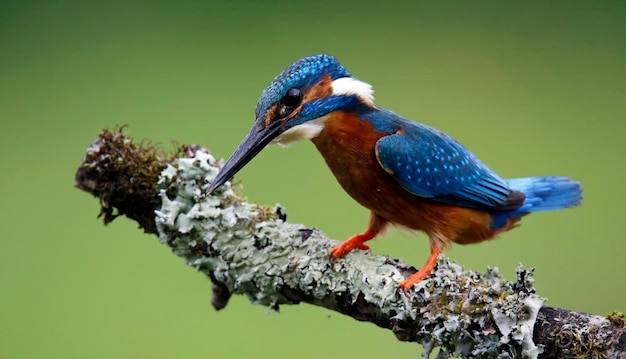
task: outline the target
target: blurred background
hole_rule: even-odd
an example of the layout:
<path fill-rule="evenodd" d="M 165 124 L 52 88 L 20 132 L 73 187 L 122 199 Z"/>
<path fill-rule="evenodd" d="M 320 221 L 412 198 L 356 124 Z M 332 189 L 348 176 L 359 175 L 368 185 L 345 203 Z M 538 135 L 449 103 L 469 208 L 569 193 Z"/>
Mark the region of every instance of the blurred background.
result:
<path fill-rule="evenodd" d="M 419 345 L 397 342 L 391 332 L 310 305 L 283 306 L 277 315 L 238 296 L 219 314 L 210 307 L 210 281 L 186 266 L 153 236 L 145 235 L 130 220 L 120 219 L 105 228 L 96 217 L 100 204 L 93 198 L 72 187 L 74 173 L 86 148 L 102 129 L 128 124 L 128 134 L 172 148 L 171 141 L 204 145 L 218 157 L 228 157 L 252 124 L 256 102 L 262 90 L 283 68 L 304 55 L 333 53 L 356 77 L 373 85 L 378 105 L 446 131 L 463 143 L 503 177 L 558 174 L 582 181 L 585 205 L 577 209 L 528 216 L 521 227 L 492 242 L 451 248 L 446 254 L 468 268 L 484 271 L 487 266 L 498 266 L 506 279 L 512 279 L 518 262 L 536 269 L 536 288 L 549 305 L 604 315 L 614 310 L 626 311 L 626 241 L 620 222 L 624 221 L 626 133 L 626 3 L 619 1 L 444 2 L 317 1 L 313 2 L 183 1 L 0 1 L 0 229 L 0 358 L 143 358 L 261 357 L 338 358 L 420 357 Z M 369 213 L 344 194 L 312 144 L 305 141 L 285 150 L 273 146 L 262 153 L 239 174 L 251 202 L 284 205 L 291 222 L 319 228 L 340 241 L 365 228 Z M 420 266 L 429 254 L 426 236 L 394 232 L 372 243 L 372 250 Z"/>

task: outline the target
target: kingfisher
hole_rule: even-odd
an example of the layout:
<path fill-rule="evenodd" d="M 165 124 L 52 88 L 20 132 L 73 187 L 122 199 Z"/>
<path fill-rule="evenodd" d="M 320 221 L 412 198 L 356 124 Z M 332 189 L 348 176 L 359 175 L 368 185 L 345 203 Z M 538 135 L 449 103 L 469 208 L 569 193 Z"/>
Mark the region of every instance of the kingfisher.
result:
<path fill-rule="evenodd" d="M 438 256 L 453 243 L 468 244 L 489 240 L 517 226 L 522 217 L 532 212 L 555 210 L 580 205 L 582 193 L 580 183 L 565 177 L 553 176 L 503 179 L 479 160 L 472 152 L 448 135 L 432 127 L 405 118 L 389 110 L 375 106 L 372 86 L 352 76 L 333 56 L 322 54 L 303 58 L 290 65 L 275 78 L 263 92 L 258 102 L 253 126 L 209 186 L 207 193 L 214 191 L 238 172 L 266 146 L 276 143 L 285 147 L 299 140 L 308 139 L 312 141 L 341 186 L 354 200 L 371 211 L 365 232 L 354 235 L 330 251 L 330 259 L 334 261 L 355 249 L 368 250 L 367 242 L 383 232 L 391 224 L 427 233 L 430 244 L 430 255 L 421 269 L 400 284 L 400 288 L 408 290 L 431 274 L 435 268 Z"/>

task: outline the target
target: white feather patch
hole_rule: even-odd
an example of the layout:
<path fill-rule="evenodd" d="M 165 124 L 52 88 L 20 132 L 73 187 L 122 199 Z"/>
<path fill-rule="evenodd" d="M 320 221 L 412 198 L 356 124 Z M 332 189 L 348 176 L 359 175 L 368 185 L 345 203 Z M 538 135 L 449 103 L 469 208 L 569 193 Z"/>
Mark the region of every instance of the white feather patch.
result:
<path fill-rule="evenodd" d="M 365 102 L 371 105 L 375 104 L 373 103 L 374 99 L 372 86 L 369 84 L 351 77 L 345 77 L 336 79 L 332 83 L 332 91 L 334 95 L 344 95 L 348 96 L 352 95 L 356 95 L 360 98 Z"/>
<path fill-rule="evenodd" d="M 311 139 L 317 136 L 323 129 L 326 116 L 321 117 L 295 126 L 289 129 L 273 140 L 272 143 L 277 143 L 283 147 L 287 147 L 296 142 L 300 140 L 307 139 Z"/>

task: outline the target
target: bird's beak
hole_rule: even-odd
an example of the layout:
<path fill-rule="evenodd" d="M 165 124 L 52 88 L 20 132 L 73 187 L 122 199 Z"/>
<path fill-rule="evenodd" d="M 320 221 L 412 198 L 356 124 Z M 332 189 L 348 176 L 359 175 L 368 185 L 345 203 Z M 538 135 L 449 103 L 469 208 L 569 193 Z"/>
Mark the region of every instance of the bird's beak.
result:
<path fill-rule="evenodd" d="M 282 121 L 275 121 L 268 125 L 264 126 L 255 124 L 230 157 L 226 162 L 207 190 L 208 195 L 231 178 L 251 160 L 276 137 L 284 131 Z"/>

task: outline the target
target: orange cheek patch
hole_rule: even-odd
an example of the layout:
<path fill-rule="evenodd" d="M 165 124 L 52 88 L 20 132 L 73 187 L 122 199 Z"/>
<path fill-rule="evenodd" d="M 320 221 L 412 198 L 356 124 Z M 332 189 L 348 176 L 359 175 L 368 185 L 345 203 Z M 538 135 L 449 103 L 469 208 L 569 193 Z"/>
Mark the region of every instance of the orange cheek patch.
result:
<path fill-rule="evenodd" d="M 321 81 L 306 92 L 304 97 L 303 102 L 304 103 L 310 102 L 316 99 L 324 98 L 329 97 L 332 93 L 332 80 L 330 76 L 326 75 L 321 80 Z"/>
<path fill-rule="evenodd" d="M 265 115 L 265 125 L 267 126 L 271 123 L 272 123 L 274 119 L 278 117 L 279 111 L 279 106 L 280 105 L 276 104 L 271 107 L 268 110 Z"/>

